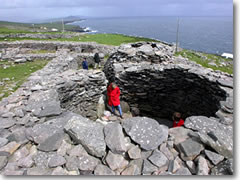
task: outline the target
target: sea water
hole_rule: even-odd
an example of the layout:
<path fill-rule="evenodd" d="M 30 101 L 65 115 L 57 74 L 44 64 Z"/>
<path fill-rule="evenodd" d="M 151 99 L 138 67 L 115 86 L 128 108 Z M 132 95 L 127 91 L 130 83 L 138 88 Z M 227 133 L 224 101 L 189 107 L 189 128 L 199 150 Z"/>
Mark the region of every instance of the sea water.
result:
<path fill-rule="evenodd" d="M 176 42 L 177 29 L 178 19 L 179 18 L 179 41 L 180 47 L 208 53 L 218 54 L 227 53 L 233 53 L 233 17 L 120 17 L 122 18 L 89 18 L 83 21 L 72 23 L 89 29 L 95 33 L 114 33 L 121 34 L 144 37 L 151 38 L 170 43 L 172 44 Z"/>

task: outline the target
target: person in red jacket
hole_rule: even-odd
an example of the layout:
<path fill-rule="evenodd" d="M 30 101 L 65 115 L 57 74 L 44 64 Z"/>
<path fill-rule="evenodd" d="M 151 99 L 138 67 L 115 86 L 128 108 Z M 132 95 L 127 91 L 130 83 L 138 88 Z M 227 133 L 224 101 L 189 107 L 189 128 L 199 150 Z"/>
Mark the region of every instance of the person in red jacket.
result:
<path fill-rule="evenodd" d="M 181 114 L 179 112 L 175 112 L 172 117 L 173 119 L 173 127 L 179 127 L 184 125 L 184 121 L 181 117 Z"/>
<path fill-rule="evenodd" d="M 122 110 L 120 104 L 120 90 L 118 86 L 114 83 L 112 83 L 108 86 L 107 91 L 108 99 L 108 103 L 111 107 L 112 105 L 112 113 L 115 114 L 115 107 L 118 107 L 118 110 L 120 114 L 121 119 L 122 117 Z"/>

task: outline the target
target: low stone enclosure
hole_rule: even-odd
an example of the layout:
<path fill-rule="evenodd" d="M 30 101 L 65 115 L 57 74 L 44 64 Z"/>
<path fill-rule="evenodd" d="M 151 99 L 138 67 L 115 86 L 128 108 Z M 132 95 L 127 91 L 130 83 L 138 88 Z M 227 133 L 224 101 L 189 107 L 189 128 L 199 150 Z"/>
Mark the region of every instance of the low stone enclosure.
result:
<path fill-rule="evenodd" d="M 123 45 L 118 48 L 103 46 L 92 43 L 69 43 L 24 41 L 13 43 L 0 43 L 0 51 L 6 54 L 6 48 L 17 48 L 20 52 L 23 48 L 44 49 L 59 49 L 58 54 L 43 69 L 33 73 L 23 85 L 14 93 L 0 102 L 0 169 L 2 175 L 141 175 L 233 175 L 233 76 L 225 73 L 205 68 L 186 59 L 173 57 L 173 47 L 157 43 L 139 43 Z M 138 109 L 140 113 L 138 117 L 131 117 L 130 113 L 124 114 L 124 119 L 107 120 L 104 116 L 106 112 L 104 103 L 107 84 L 114 80 L 122 90 L 121 98 L 129 104 L 131 110 Z M 112 53 L 104 67 L 104 72 L 97 70 L 85 70 L 79 69 L 79 56 L 88 56 L 81 53 L 93 53 L 96 48 L 104 54 Z M 184 127 L 172 128 L 169 122 L 174 111 L 180 112 L 186 117 Z"/>

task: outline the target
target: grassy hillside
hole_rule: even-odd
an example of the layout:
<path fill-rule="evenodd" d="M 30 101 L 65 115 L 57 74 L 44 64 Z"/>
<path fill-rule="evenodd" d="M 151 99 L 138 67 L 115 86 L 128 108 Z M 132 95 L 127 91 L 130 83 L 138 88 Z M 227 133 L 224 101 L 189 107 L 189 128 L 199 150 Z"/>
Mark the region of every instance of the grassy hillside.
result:
<path fill-rule="evenodd" d="M 37 61 L 22 63 L 24 64 L 15 64 L 11 62 L 1 61 L 0 62 L 0 100 L 4 97 L 5 97 L 9 96 L 12 92 L 16 91 L 20 86 L 30 75 L 32 73 L 38 70 L 43 68 L 48 62 L 47 60 L 35 60 Z"/>
<path fill-rule="evenodd" d="M 58 29 L 59 32 L 63 31 L 62 30 L 62 22 L 55 22 L 35 24 L 29 23 L 18 23 L 12 22 L 0 21 L 0 34 L 19 33 L 26 33 L 43 32 L 47 32 L 51 31 L 52 28 Z M 64 27 L 66 31 L 75 31 L 77 32 L 82 31 L 82 28 L 78 27 L 80 26 L 72 25 L 66 25 L 65 23 Z"/>
<path fill-rule="evenodd" d="M 185 49 L 181 51 L 176 53 L 175 56 L 179 56 L 180 55 L 183 57 L 202 65 L 203 67 L 210 68 L 214 70 L 219 70 L 223 72 L 226 72 L 230 74 L 233 74 L 233 69 L 234 71 L 233 64 L 233 60 L 224 58 L 218 55 L 210 54 L 188 50 Z"/>

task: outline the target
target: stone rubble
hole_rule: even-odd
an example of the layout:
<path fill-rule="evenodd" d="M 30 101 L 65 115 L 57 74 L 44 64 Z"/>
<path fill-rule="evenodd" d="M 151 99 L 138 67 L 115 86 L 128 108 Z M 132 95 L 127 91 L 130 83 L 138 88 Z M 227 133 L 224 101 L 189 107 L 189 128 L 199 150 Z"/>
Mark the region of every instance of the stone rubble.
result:
<path fill-rule="evenodd" d="M 4 175 L 233 175 L 233 169 L 233 95 L 232 76 L 224 73 L 213 71 L 184 60 L 176 60 L 173 56 L 173 47 L 162 44 L 140 43 L 122 45 L 108 60 L 104 68 L 105 73 L 95 70 L 88 71 L 79 69 L 78 53 L 74 52 L 63 51 L 42 69 L 32 74 L 20 88 L 7 98 L 3 98 L 0 104 L 0 173 Z M 178 107 L 176 97 L 195 98 L 199 102 L 198 96 L 203 95 L 206 90 L 206 96 L 201 96 L 202 106 L 189 105 L 185 107 L 189 112 L 183 127 L 173 128 L 160 123 L 152 117 L 145 117 L 141 116 L 133 117 L 124 113 L 125 119 L 120 120 L 117 116 L 115 121 L 107 120 L 103 122 L 99 117 L 97 108 L 100 99 L 106 91 L 107 78 L 110 82 L 112 77 L 119 85 L 123 94 L 123 98 L 130 106 L 135 105 L 144 101 L 148 101 L 149 105 L 143 103 L 144 107 L 134 107 L 146 112 L 152 111 L 154 115 L 159 114 L 164 116 L 170 114 L 172 110 Z M 46 49 L 59 47 L 67 49 L 75 48 L 72 43 L 57 43 L 26 41 L 28 42 L 0 43 L 0 50 L 3 46 L 11 48 L 37 47 L 41 45 Z M 82 49 L 86 46 L 90 54 L 97 48 L 94 44 L 83 44 Z M 166 100 L 166 95 L 171 94 L 182 84 L 183 90 Z M 214 115 L 219 109 L 228 115 L 228 119 Z M 162 111 L 153 107 L 161 102 Z M 133 87 L 140 84 L 143 89 Z M 192 93 L 189 97 L 185 96 L 186 92 Z M 194 91 L 190 90 L 192 85 L 194 85 Z M 129 100 L 133 95 L 136 99 Z M 174 81 L 175 77 L 180 83 Z M 149 89 L 153 90 L 148 94 Z M 170 103 L 175 101 L 175 105 Z M 162 117 L 161 122 L 165 122 Z M 112 51 L 111 47 L 108 51 Z"/>

